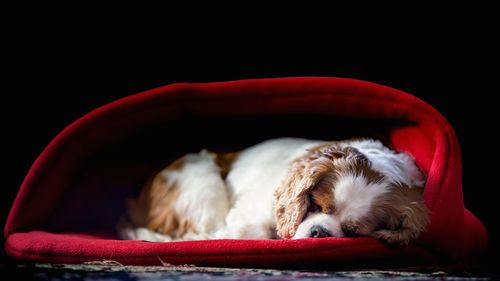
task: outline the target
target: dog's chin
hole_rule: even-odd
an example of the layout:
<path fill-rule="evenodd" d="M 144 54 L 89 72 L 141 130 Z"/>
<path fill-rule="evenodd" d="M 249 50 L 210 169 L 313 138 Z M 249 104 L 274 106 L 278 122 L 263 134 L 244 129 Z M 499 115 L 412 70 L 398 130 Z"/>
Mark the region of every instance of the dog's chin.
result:
<path fill-rule="evenodd" d="M 295 234 L 292 239 L 312 238 L 329 237 L 343 237 L 345 236 L 342 230 L 339 218 L 335 216 L 327 214 L 321 213 L 309 213 L 305 219 L 301 222 L 297 229 Z"/>

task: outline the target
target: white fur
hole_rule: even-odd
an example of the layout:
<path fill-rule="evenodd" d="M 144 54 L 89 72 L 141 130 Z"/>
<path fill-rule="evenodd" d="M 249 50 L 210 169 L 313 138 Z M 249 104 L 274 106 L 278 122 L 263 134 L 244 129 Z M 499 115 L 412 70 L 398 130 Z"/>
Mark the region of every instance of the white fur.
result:
<path fill-rule="evenodd" d="M 387 183 L 383 181 L 379 183 L 369 183 L 365 177 L 358 175 L 359 176 L 348 174 L 338 180 L 334 190 L 335 205 L 338 211 L 338 216 L 341 217 L 342 221 L 347 220 L 357 220 L 368 215 L 373 202 L 381 195 L 390 191 Z"/>
<path fill-rule="evenodd" d="M 307 216 L 299 226 L 297 229 L 296 234 L 291 239 L 299 239 L 306 238 L 310 237 L 311 228 L 316 225 L 320 225 L 328 230 L 329 234 L 335 237 L 343 237 L 345 236 L 341 228 L 340 221 L 339 217 L 335 215 L 330 215 L 322 213 L 312 213 L 307 215 Z"/>
<path fill-rule="evenodd" d="M 341 144 L 343 146 L 352 146 L 362 153 L 369 159 L 372 164 L 372 168 L 378 172 L 385 175 L 394 183 L 400 185 L 404 184 L 409 187 L 418 186 L 423 186 L 425 180 L 417 166 L 415 165 L 414 161 L 408 154 L 402 153 L 397 153 L 383 145 L 380 141 L 376 140 L 366 139 L 364 140 L 348 141 Z"/>
<path fill-rule="evenodd" d="M 139 240 L 155 242 L 171 242 L 172 238 L 170 237 L 151 230 L 144 227 L 135 227 L 128 221 L 124 219 L 121 219 L 118 224 L 117 227 L 118 236 L 122 239 L 129 240 Z"/>
<path fill-rule="evenodd" d="M 320 142 L 301 139 L 295 139 L 287 138 L 270 140 L 244 150 L 232 166 L 225 183 L 232 197 L 230 211 L 226 218 L 226 227 L 216 234 L 215 238 L 250 239 L 263 239 L 272 237 L 271 229 L 276 225 L 272 212 L 272 205 L 273 193 L 286 173 L 292 161 L 306 153 L 308 149 Z"/>
<path fill-rule="evenodd" d="M 223 214 L 227 213 L 229 206 L 228 197 L 225 184 L 220 175 L 220 169 L 214 161 L 214 157 L 205 150 L 197 154 L 188 154 L 185 158 L 183 167 L 180 171 L 176 170 L 169 170 L 162 172 L 163 176 L 168 180 L 177 182 L 181 191 L 175 205 L 176 211 L 183 217 L 194 223 L 199 233 L 211 233 L 223 227 L 224 225 L 224 218 Z"/>

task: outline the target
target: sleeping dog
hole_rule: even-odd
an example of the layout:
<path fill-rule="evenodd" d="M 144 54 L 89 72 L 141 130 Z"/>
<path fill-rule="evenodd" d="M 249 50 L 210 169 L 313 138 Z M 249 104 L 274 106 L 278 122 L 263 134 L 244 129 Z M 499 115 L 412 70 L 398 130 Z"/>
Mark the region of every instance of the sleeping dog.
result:
<path fill-rule="evenodd" d="M 235 153 L 215 153 L 204 150 L 195 154 L 188 154 L 178 159 L 156 175 L 144 187 L 138 197 L 127 200 L 128 220 L 121 222 L 118 227 L 119 236 L 124 239 L 143 240 L 159 242 L 214 239 L 289 239 L 337 237 L 370 236 L 390 244 L 407 244 L 418 236 L 428 225 L 428 210 L 422 200 L 425 179 L 412 158 L 407 153 L 398 153 L 383 145 L 380 141 L 371 139 L 357 139 L 333 142 L 290 138 L 280 138 L 266 141 Z"/>

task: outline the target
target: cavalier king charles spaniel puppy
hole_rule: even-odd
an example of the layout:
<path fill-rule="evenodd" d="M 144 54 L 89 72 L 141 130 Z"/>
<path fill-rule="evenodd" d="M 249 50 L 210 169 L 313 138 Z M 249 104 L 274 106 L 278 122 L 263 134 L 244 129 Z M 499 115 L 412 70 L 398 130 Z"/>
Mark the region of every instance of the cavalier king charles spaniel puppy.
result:
<path fill-rule="evenodd" d="M 158 242 L 215 239 L 288 239 L 369 236 L 390 244 L 405 245 L 414 239 L 424 230 L 429 221 L 427 208 L 422 200 L 425 178 L 409 154 L 392 151 L 376 139 L 358 139 L 330 142 L 290 138 L 280 138 L 266 141 L 236 153 L 215 153 L 204 150 L 196 154 L 188 154 L 178 159 L 156 175 L 145 186 L 138 197 L 127 200 L 128 218 L 118 224 L 118 234 L 123 239 L 142 240 Z"/>

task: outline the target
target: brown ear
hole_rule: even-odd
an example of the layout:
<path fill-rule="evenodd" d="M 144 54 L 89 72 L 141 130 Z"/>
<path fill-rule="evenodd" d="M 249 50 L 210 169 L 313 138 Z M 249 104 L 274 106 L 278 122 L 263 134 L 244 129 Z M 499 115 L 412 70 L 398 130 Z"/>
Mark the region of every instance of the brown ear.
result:
<path fill-rule="evenodd" d="M 305 156 L 293 162 L 281 184 L 275 191 L 274 195 L 273 208 L 274 214 L 277 224 L 277 234 L 281 237 L 287 239 L 292 238 L 295 234 L 296 230 L 306 214 L 308 205 L 308 194 L 313 189 L 320 179 L 326 176 L 332 171 L 332 156 L 325 153 L 325 151 L 315 150 L 317 151 L 311 151 Z"/>
<path fill-rule="evenodd" d="M 417 187 L 409 188 L 404 186 L 402 187 L 396 187 L 393 195 L 396 197 L 387 205 L 389 217 L 387 219 L 387 224 L 385 228 L 376 231 L 371 234 L 371 236 L 377 239 L 382 240 L 390 244 L 406 245 L 411 241 L 417 238 L 421 232 L 425 230 L 429 220 L 429 211 L 422 199 L 423 187 Z"/>

